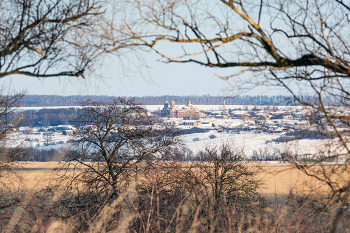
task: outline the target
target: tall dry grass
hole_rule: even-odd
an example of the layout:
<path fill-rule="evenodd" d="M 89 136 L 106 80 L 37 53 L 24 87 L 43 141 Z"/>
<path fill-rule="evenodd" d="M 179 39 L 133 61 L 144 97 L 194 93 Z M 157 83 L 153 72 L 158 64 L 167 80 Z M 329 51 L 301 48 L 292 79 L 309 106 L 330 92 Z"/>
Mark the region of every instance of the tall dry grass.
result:
<path fill-rule="evenodd" d="M 7 182 L 7 186 L 2 186 L 0 198 L 0 232 L 7 232 L 330 232 L 334 223 L 334 217 L 338 211 L 346 211 L 337 222 L 336 232 L 348 232 L 350 228 L 347 220 L 350 216 L 347 209 L 341 209 L 337 206 L 326 203 L 327 193 L 317 189 L 318 185 L 311 185 L 305 189 L 294 187 L 287 194 L 271 188 L 269 195 L 261 195 L 261 190 L 252 196 L 247 196 L 249 203 L 238 199 L 238 191 L 229 202 L 229 196 L 224 193 L 216 201 L 209 181 L 205 179 L 207 167 L 200 167 L 198 163 L 192 166 L 182 163 L 171 163 L 166 166 L 146 166 L 132 177 L 132 181 L 123 185 L 117 197 L 110 192 L 103 194 L 84 189 L 84 185 L 71 186 L 68 190 L 67 181 L 58 179 L 63 172 L 67 176 L 70 171 L 52 171 L 55 182 L 46 175 L 45 183 L 50 185 L 35 185 L 31 187 L 24 177 L 16 176 L 12 173 L 6 179 L 18 184 L 16 189 Z M 259 172 L 254 179 L 259 180 L 263 176 L 268 179 L 276 176 L 287 177 L 285 166 L 266 170 L 264 176 L 262 169 L 253 168 Z M 271 186 L 265 180 L 265 187 Z M 296 171 L 288 170 L 290 175 Z M 280 169 L 284 171 L 275 172 Z"/>

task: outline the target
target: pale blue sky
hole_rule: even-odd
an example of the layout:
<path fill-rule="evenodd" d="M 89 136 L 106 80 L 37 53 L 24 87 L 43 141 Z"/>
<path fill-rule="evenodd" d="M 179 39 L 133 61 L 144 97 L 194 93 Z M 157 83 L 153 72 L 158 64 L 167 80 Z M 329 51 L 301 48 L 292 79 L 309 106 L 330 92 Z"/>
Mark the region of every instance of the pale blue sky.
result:
<path fill-rule="evenodd" d="M 214 74 L 226 76 L 240 71 L 232 68 L 219 69 L 215 68 L 206 68 L 197 64 L 166 64 L 156 60 L 161 58 L 151 53 L 143 53 L 142 55 L 149 68 L 147 69 L 139 65 L 140 59 L 132 55 L 128 58 L 111 56 L 102 61 L 103 68 L 97 70 L 96 74 L 86 79 L 71 77 L 60 77 L 44 79 L 39 79 L 31 77 L 15 75 L 0 79 L 0 83 L 19 91 L 25 89 L 31 94 L 52 95 L 99 95 L 122 96 L 171 95 L 234 95 L 239 94 L 229 91 L 232 83 L 235 84 L 235 78 L 228 81 L 223 81 Z M 282 89 L 273 89 L 261 86 L 251 91 L 243 94 L 258 95 L 271 95 L 288 94 Z M 163 50 L 172 55 L 183 53 L 182 48 L 171 44 L 165 44 L 159 43 Z M 186 47 L 187 52 L 191 51 L 195 45 L 191 44 Z M 246 73 L 244 78 L 250 79 L 254 74 L 250 73 Z M 121 66 L 120 59 L 124 60 Z M 127 71 L 130 66 L 132 71 Z M 201 46 L 198 50 L 201 51 Z"/>
<path fill-rule="evenodd" d="M 70 77 L 61 77 L 42 79 L 18 75 L 8 76 L 0 80 L 0 84 L 4 84 L 12 89 L 19 90 L 27 89 L 28 94 L 55 95 L 102 95 L 125 96 L 168 95 L 221 95 L 228 94 L 233 95 L 237 94 L 226 91 L 230 84 L 228 81 L 224 81 L 215 76 L 215 74 L 222 74 L 230 71 L 203 67 L 196 64 L 167 64 L 157 61 L 155 56 L 145 55 L 149 69 L 143 68 L 140 72 L 133 67 L 134 72 L 123 69 L 117 58 L 110 58 L 104 61 L 104 70 L 102 73 L 103 78 L 93 76 L 86 79 Z M 256 89 L 246 94 L 257 95 L 266 95 L 283 94 L 283 92 L 276 90 L 270 90 L 265 87 Z M 101 73 L 101 69 L 97 72 Z"/>
<path fill-rule="evenodd" d="M 73 78 L 61 77 L 45 79 L 40 79 L 29 77 L 16 75 L 7 77 L 2 79 L 1 83 L 5 83 L 18 90 L 27 89 L 29 94 L 45 94 L 68 95 L 75 95 L 79 94 L 86 95 L 111 95 L 132 96 L 155 95 L 202 95 L 206 94 L 215 95 L 220 95 L 227 84 L 227 83 L 214 76 L 215 69 L 203 68 L 193 64 L 166 64 L 159 62 L 152 64 L 152 68 L 142 70 L 142 73 L 135 73 L 129 72 L 125 74 L 118 64 L 112 63 L 106 67 L 110 70 L 105 71 L 102 78 L 94 76 L 90 77 L 85 80 L 81 78 Z"/>

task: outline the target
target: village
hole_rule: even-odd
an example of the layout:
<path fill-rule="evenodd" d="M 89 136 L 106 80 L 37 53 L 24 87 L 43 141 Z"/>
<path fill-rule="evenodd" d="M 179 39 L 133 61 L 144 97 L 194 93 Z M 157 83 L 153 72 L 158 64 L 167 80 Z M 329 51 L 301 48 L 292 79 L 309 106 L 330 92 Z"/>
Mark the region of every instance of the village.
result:
<path fill-rule="evenodd" d="M 143 106 L 148 110 L 149 115 L 158 118 L 156 125 L 162 125 L 171 126 L 180 129 L 183 133 L 181 137 L 187 146 L 195 153 L 201 150 L 206 146 L 210 145 L 214 146 L 226 142 L 234 142 L 239 149 L 244 147 L 250 158 L 256 150 L 261 150 L 267 148 L 270 150 L 281 149 L 282 143 L 293 142 L 297 141 L 308 146 L 303 146 L 303 151 L 308 150 L 313 150 L 311 144 L 317 144 L 317 138 L 320 143 L 324 139 L 329 139 L 322 136 L 325 132 L 332 132 L 333 128 L 325 123 L 325 119 L 323 115 L 311 109 L 305 107 L 295 106 L 258 106 L 230 105 L 226 106 L 224 101 L 222 105 L 213 107 L 204 105 L 194 106 L 189 99 L 186 105 L 176 106 L 174 101 L 169 102 L 165 100 L 163 107 L 148 105 Z M 61 125 L 53 125 L 39 126 L 34 124 L 34 126 L 29 125 L 16 128 L 7 136 L 8 140 L 6 142 L 8 147 L 28 147 L 46 150 L 51 148 L 56 149 L 71 147 L 76 139 L 74 136 L 79 127 L 73 124 Z M 345 108 L 333 108 L 333 117 L 349 114 L 349 110 Z M 347 127 L 343 127 L 340 120 L 334 119 L 338 130 L 345 131 Z"/>
<path fill-rule="evenodd" d="M 196 127 L 197 128 L 217 130 L 218 132 L 227 131 L 233 131 L 237 132 L 244 131 L 249 131 L 271 133 L 282 133 L 298 131 L 306 129 L 320 131 L 319 125 L 326 121 L 323 114 L 310 108 L 294 106 L 235 106 L 232 108 L 225 105 L 225 100 L 219 110 L 201 110 L 192 105 L 189 99 L 188 102 L 184 107 L 176 107 L 174 101 L 170 104 L 166 101 L 162 110 L 154 113 L 159 115 L 164 118 L 164 122 L 170 125 L 174 125 L 183 129 Z M 332 115 L 332 119 L 350 114 L 349 108 L 329 108 Z M 323 124 L 323 130 L 332 131 L 332 127 L 326 124 Z M 335 120 L 337 127 L 341 130 L 346 130 L 341 128 L 342 124 L 340 120 Z M 317 128 L 312 127 L 317 124 Z"/>

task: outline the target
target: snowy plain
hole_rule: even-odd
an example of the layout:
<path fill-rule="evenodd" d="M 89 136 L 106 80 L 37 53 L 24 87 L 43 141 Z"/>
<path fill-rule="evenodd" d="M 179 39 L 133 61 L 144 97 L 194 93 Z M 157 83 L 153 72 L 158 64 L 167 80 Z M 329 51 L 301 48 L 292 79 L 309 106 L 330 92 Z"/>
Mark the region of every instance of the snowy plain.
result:
<path fill-rule="evenodd" d="M 287 142 L 271 142 L 272 140 L 281 136 L 281 134 L 256 133 L 252 132 L 247 132 L 236 134 L 213 131 L 205 133 L 192 134 L 188 135 L 183 135 L 182 138 L 187 146 L 195 154 L 207 147 L 220 147 L 224 143 L 228 143 L 238 150 L 242 150 L 247 157 L 251 158 L 253 152 L 266 151 L 271 154 L 275 152 L 283 152 L 298 155 L 313 154 L 322 152 L 329 148 L 338 144 L 335 140 L 320 140 L 304 139 Z M 217 137 L 210 140 L 209 135 L 214 134 Z M 194 141 L 194 138 L 199 139 Z M 334 149 L 332 149 L 333 153 Z"/>
<path fill-rule="evenodd" d="M 209 146 L 210 147 L 217 147 L 225 143 L 230 143 L 239 150 L 243 150 L 247 157 L 251 157 L 254 151 L 267 150 L 272 153 L 274 151 L 289 151 L 294 154 L 316 153 L 326 149 L 329 144 L 336 144 L 336 142 L 331 142 L 324 140 L 314 140 L 306 139 L 288 142 L 278 143 L 269 141 L 278 138 L 282 134 L 276 133 L 257 133 L 253 131 L 242 131 L 238 135 L 237 133 L 219 132 L 211 127 L 213 122 L 217 126 L 236 126 L 242 123 L 242 120 L 232 119 L 203 119 L 202 121 L 208 121 L 208 123 L 203 125 L 201 128 L 213 129 L 208 132 L 183 135 L 181 137 L 184 142 L 195 154 Z M 67 141 L 73 137 L 55 132 L 50 139 L 50 145 L 47 145 L 47 138 L 43 133 L 39 134 L 28 134 L 21 132 L 16 132 L 8 136 L 8 146 L 14 146 L 19 145 L 44 149 L 68 147 L 72 145 Z M 55 106 L 51 107 L 22 107 L 18 110 L 29 110 L 52 109 L 75 108 L 81 108 L 81 106 Z M 202 111 L 209 110 L 222 110 L 224 105 L 195 105 L 195 107 Z M 255 107 L 262 108 L 265 106 L 241 105 L 226 105 L 225 109 L 242 109 L 246 108 L 251 109 Z M 156 111 L 163 108 L 163 105 L 144 105 L 149 112 Z M 278 106 L 279 109 L 287 108 L 300 109 L 303 107 L 297 106 Z M 181 126 L 177 126 L 184 129 L 188 129 L 192 127 L 179 125 Z M 208 137 L 213 133 L 216 137 L 212 139 Z M 182 119 L 176 119 L 177 121 L 182 121 Z"/>
<path fill-rule="evenodd" d="M 248 158 L 252 157 L 254 151 L 258 152 L 261 151 L 266 151 L 272 154 L 275 152 L 288 152 L 292 154 L 312 154 L 325 151 L 332 145 L 337 145 L 336 141 L 324 140 L 317 140 L 305 139 L 286 142 L 271 142 L 272 140 L 281 136 L 281 134 L 257 133 L 251 131 L 238 133 L 219 132 L 216 130 L 211 130 L 204 133 L 197 133 L 182 135 L 181 138 L 185 145 L 191 150 L 192 150 L 194 155 L 208 147 L 212 148 L 215 147 L 219 148 L 224 143 L 228 143 L 238 150 L 242 151 Z M 47 145 L 47 137 L 43 134 L 25 134 L 17 132 L 8 136 L 7 145 L 11 147 L 17 146 L 32 147 L 44 150 L 64 148 L 70 148 L 73 144 L 68 142 L 73 137 L 56 132 L 51 136 L 49 145 Z M 210 139 L 209 135 L 215 135 L 215 138 Z"/>

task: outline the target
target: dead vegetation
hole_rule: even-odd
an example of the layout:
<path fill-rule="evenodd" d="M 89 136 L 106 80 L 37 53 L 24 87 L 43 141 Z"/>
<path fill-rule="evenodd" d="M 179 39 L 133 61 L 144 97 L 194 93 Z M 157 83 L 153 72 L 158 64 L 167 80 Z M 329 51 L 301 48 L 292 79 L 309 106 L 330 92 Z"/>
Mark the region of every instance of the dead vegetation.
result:
<path fill-rule="evenodd" d="M 114 196 L 112 191 L 102 194 L 86 188 L 86 184 L 68 186 L 67 181 L 59 178 L 76 175 L 80 170 L 18 170 L 17 175 L 12 172 L 6 179 L 10 180 L 6 189 L 2 186 L 0 215 L 1 219 L 1 232 L 120 232 L 266 232 L 301 232 L 330 231 L 332 216 L 340 209 L 318 205 L 326 193 L 321 193 L 318 185 L 305 186 L 313 181 L 301 172 L 296 176 L 297 170 L 286 164 L 279 165 L 249 164 L 216 160 L 211 163 L 190 163 L 176 162 L 139 166 L 137 173 L 130 173 L 130 182 L 121 186 L 118 196 Z M 23 168 L 56 168 L 60 163 L 27 163 Z M 339 220 L 340 232 L 348 231 L 347 212 Z M 210 149 L 204 153 L 211 153 L 214 158 L 230 148 Z M 229 183 L 231 188 L 223 182 L 220 187 L 220 181 L 226 181 L 231 177 L 235 177 L 235 181 Z M 247 193 L 245 189 L 252 190 Z M 290 181 L 290 186 L 285 185 Z"/>

